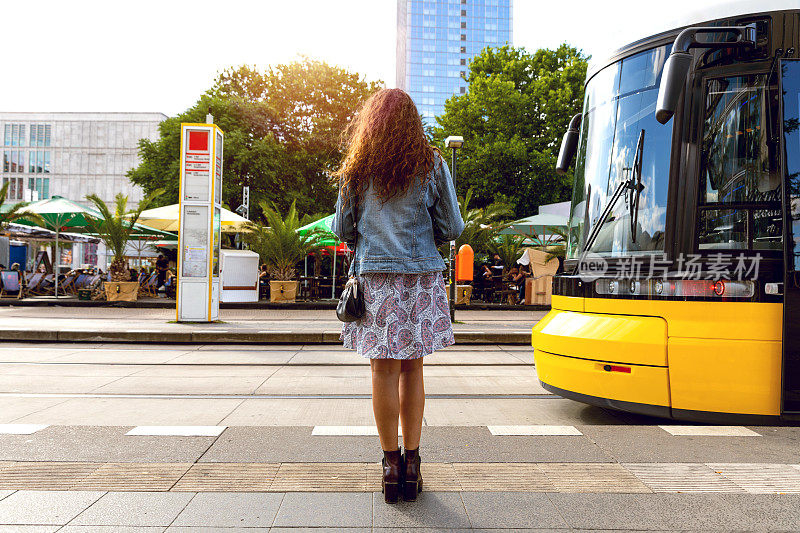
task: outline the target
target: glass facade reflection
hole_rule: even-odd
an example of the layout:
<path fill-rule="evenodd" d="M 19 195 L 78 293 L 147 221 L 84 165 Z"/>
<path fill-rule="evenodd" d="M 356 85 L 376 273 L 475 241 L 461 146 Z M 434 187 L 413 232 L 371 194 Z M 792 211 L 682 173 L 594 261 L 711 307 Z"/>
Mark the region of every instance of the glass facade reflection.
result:
<path fill-rule="evenodd" d="M 396 85 L 408 92 L 429 124 L 433 123 L 434 117 L 442 114 L 445 101 L 453 95 L 466 93 L 467 87 L 464 77 L 467 73 L 469 60 L 487 46 L 500 46 L 512 43 L 512 18 L 513 0 L 398 0 L 397 58 Z"/>
<path fill-rule="evenodd" d="M 663 251 L 672 128 L 672 124 L 664 126 L 656 122 L 654 115 L 662 67 L 672 48 L 668 45 L 636 54 L 601 70 L 587 84 L 576 169 L 568 239 L 567 258 L 576 258 L 580 256 L 590 230 L 595 225 L 620 183 L 632 179 L 639 136 L 643 136 L 641 178 L 642 190 L 638 200 L 638 210 L 628 193 L 616 203 L 601 227 L 590 251 L 605 256 L 648 254 Z"/>

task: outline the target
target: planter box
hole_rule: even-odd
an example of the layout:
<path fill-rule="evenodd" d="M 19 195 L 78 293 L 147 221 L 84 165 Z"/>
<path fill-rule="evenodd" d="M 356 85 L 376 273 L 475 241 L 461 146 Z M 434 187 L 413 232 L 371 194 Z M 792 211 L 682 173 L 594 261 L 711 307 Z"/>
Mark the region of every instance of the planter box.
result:
<path fill-rule="evenodd" d="M 299 281 L 270 281 L 270 302 L 295 302 L 299 287 Z"/>
<path fill-rule="evenodd" d="M 456 304 L 463 304 L 467 305 L 470 303 L 473 287 L 470 285 L 456 285 Z M 447 297 L 449 303 L 450 293 L 450 284 L 446 284 Z"/>
<path fill-rule="evenodd" d="M 104 282 L 104 288 L 107 301 L 136 301 L 138 297 L 139 287 L 139 282 Z"/>
<path fill-rule="evenodd" d="M 92 290 L 90 289 L 78 289 L 77 294 L 79 300 L 86 301 L 90 301 L 91 299 L 92 294 Z"/>

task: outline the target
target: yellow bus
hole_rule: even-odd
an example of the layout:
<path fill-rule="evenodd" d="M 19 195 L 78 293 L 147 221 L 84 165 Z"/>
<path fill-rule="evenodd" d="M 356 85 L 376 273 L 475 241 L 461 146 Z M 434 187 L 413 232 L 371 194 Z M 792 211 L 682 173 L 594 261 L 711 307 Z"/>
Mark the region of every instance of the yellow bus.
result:
<path fill-rule="evenodd" d="M 575 169 L 564 273 L 554 279 L 552 311 L 533 328 L 532 341 L 538 375 L 544 388 L 563 397 L 608 408 L 680 420 L 760 424 L 795 419 L 800 415 L 800 78 L 800 6 L 797 1 L 765 0 L 716 7 L 713 16 L 693 16 L 669 31 L 632 43 L 588 70 L 583 111 L 572 119 L 559 151 L 558 170 Z"/>

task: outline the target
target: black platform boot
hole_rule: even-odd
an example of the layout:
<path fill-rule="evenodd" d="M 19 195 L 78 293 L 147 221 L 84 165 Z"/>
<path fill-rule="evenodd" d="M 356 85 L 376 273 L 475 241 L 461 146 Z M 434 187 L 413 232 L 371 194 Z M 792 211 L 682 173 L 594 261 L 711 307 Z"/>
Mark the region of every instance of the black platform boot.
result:
<path fill-rule="evenodd" d="M 384 495 L 386 503 L 397 503 L 402 485 L 402 476 L 403 466 L 401 453 L 399 449 L 392 451 L 384 451 L 384 456 L 382 462 L 383 469 L 382 484 L 382 491 Z"/>
<path fill-rule="evenodd" d="M 421 461 L 417 449 L 412 450 L 406 449 L 403 456 L 404 468 L 403 499 L 406 501 L 416 501 L 418 493 L 422 491 L 422 479 L 420 467 Z"/>

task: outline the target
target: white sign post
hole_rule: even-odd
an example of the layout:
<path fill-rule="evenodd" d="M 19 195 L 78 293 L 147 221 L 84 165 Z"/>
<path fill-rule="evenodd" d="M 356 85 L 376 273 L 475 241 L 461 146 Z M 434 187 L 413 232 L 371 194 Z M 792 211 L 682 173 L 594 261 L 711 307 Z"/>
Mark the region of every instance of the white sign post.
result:
<path fill-rule="evenodd" d="M 217 320 L 219 315 L 221 222 L 223 131 L 213 124 L 182 123 L 181 128 L 180 208 L 179 231 L 177 311 L 177 321 L 182 322 L 209 322 Z"/>

